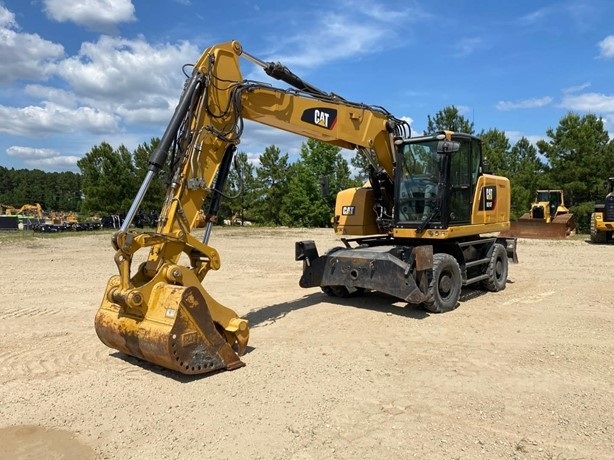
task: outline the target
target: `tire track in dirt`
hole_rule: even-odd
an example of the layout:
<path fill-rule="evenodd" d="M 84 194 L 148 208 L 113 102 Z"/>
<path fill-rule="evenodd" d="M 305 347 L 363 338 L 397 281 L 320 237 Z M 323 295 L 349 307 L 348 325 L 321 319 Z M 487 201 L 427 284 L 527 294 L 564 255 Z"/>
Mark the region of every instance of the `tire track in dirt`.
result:
<path fill-rule="evenodd" d="M 36 306 L 32 306 L 30 307 L 21 305 L 19 306 L 7 307 L 0 309 L 0 321 L 19 318 L 30 318 L 55 316 L 62 313 L 62 310 L 56 309 L 43 308 Z"/>
<path fill-rule="evenodd" d="M 21 348 L 18 342 L 14 342 L 14 347 L 10 348 L 6 345 L 0 349 L 0 382 L 7 382 L 21 378 L 51 378 L 58 375 L 74 373 L 76 369 L 94 369 L 99 367 L 98 363 L 102 360 L 108 358 L 109 350 L 103 347 L 83 346 L 90 338 L 81 340 L 73 335 L 69 336 L 68 333 L 38 334 L 37 339 L 32 341 L 38 345 L 34 348 Z"/>

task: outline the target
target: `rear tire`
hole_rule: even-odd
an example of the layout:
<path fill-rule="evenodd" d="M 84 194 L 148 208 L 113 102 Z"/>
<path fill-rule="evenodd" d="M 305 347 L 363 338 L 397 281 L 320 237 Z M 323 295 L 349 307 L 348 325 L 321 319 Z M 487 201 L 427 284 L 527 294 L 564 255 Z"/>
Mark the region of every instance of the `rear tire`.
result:
<path fill-rule="evenodd" d="M 507 252 L 504 246 L 496 242 L 492 247 L 491 252 L 490 261 L 486 269 L 486 273 L 489 277 L 483 281 L 483 288 L 494 293 L 505 289 L 508 275 L 508 261 Z"/>
<path fill-rule="evenodd" d="M 424 303 L 424 307 L 429 311 L 435 313 L 447 312 L 455 309 L 458 305 L 462 285 L 460 268 L 456 259 L 449 254 L 443 253 L 437 253 L 433 255 L 433 263 L 432 278 L 429 284 L 428 291 L 430 295 L 430 300 Z"/>
<path fill-rule="evenodd" d="M 325 294 L 331 297 L 347 298 L 353 296 L 360 295 L 364 292 L 364 288 L 357 288 L 355 292 L 351 293 L 348 290 L 345 286 L 322 286 L 321 289 Z"/>
<path fill-rule="evenodd" d="M 336 297 L 345 298 L 350 296 L 349 292 L 345 286 L 322 286 L 321 288 L 324 293 L 331 297 Z"/>

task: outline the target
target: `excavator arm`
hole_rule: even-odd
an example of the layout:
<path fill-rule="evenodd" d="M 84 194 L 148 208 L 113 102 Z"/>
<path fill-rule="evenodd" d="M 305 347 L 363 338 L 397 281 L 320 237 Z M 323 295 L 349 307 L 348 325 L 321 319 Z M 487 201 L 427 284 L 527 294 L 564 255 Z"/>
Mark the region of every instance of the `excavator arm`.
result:
<path fill-rule="evenodd" d="M 371 179 L 382 216 L 378 220 L 382 234 L 388 231 L 392 216 L 393 190 L 394 142 L 396 138 L 409 137 L 409 126 L 380 107 L 350 102 L 332 93 L 325 93 L 301 79 L 279 63 L 266 63 L 244 52 L 238 42 L 234 41 L 209 47 L 196 63 L 187 81 L 175 112 L 157 148 L 151 155 L 148 172 L 122 226 L 113 238 L 118 274 L 110 278 L 95 320 L 96 332 L 103 343 L 122 352 L 186 374 L 196 374 L 241 367 L 240 355 L 245 351 L 249 337 L 249 324 L 233 311 L 213 299 L 202 285 L 208 270 L 217 270 L 222 266 L 217 251 L 208 244 L 222 198 L 221 193 L 244 128 L 245 119 L 363 153 L 371 165 Z M 155 233 L 134 233 L 130 226 L 152 181 L 169 164 L 170 180 Z M 259 66 L 270 76 L 291 85 L 290 89 L 279 89 L 268 84 L 244 79 L 240 67 L 241 56 Z M 209 201 L 203 240 L 196 239 L 191 232 L 199 223 L 201 210 L 208 197 Z M 135 271 L 132 266 L 134 253 L 146 248 L 150 251 L 146 259 Z M 186 255 L 189 265 L 180 262 L 181 255 Z"/>

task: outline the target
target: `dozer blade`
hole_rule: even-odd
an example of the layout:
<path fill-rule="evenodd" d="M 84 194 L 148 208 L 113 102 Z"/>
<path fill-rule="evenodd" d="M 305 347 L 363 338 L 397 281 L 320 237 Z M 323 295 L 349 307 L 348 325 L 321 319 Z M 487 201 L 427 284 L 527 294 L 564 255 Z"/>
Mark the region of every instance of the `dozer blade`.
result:
<path fill-rule="evenodd" d="M 98 337 L 106 345 L 124 353 L 184 374 L 202 374 L 222 369 L 231 370 L 245 366 L 233 349 L 217 330 L 210 313 L 205 299 L 197 288 L 159 283 L 154 289 L 151 298 L 155 299 L 154 305 L 149 305 L 144 317 L 129 313 L 117 304 L 111 302 L 105 298 L 95 317 L 95 327 Z"/>
<path fill-rule="evenodd" d="M 511 223 L 509 231 L 501 232 L 499 236 L 504 237 L 511 237 L 537 239 L 564 239 L 570 235 L 571 231 L 566 220 L 562 222 L 555 221 L 548 223 L 541 219 L 520 219 L 517 221 Z"/>

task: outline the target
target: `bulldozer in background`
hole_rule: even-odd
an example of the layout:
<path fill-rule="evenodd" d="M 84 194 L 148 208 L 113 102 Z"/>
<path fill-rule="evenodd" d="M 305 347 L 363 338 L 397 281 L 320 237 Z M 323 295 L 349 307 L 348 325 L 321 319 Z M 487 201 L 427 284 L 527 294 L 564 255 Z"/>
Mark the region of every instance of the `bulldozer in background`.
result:
<path fill-rule="evenodd" d="M 604 203 L 599 204 L 595 204 L 595 209 L 591 216 L 590 235 L 590 241 L 593 243 L 604 244 L 613 239 L 614 233 L 614 177 L 609 177 L 609 192 L 605 198 Z"/>
<path fill-rule="evenodd" d="M 550 189 L 546 190 L 537 190 L 529 212 L 525 213 L 516 221 L 512 221 L 509 230 L 499 236 L 510 236 L 524 238 L 549 239 L 563 239 L 575 234 L 576 228 L 574 215 L 570 211 L 565 205 L 564 195 L 563 190 L 557 189 Z"/>

